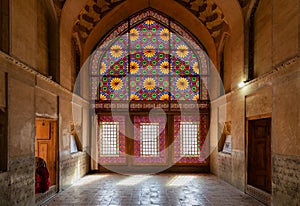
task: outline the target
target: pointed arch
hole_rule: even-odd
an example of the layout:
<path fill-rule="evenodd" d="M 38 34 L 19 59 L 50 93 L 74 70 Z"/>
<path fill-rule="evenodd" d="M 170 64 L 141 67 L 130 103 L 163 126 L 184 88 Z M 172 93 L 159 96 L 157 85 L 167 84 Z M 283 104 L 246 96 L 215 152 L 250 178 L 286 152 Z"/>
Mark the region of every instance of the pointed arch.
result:
<path fill-rule="evenodd" d="M 147 9 L 132 16 L 121 23 L 104 38 L 98 45 L 90 57 L 90 64 L 89 62 L 91 81 L 90 90 L 90 96 L 92 101 L 97 100 L 167 100 L 208 100 L 209 73 L 209 58 L 206 53 L 205 48 L 190 34 L 180 25 L 170 18 L 152 9 Z"/>

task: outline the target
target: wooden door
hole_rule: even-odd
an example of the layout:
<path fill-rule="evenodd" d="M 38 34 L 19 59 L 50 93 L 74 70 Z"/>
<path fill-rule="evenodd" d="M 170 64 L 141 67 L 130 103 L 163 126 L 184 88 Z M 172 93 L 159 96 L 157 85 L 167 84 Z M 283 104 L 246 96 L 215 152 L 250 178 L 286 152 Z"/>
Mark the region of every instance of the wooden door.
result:
<path fill-rule="evenodd" d="M 56 123 L 55 121 L 43 120 L 37 120 L 36 123 L 36 156 L 39 157 L 43 158 L 46 162 L 49 173 L 51 184 L 51 186 L 56 184 L 56 157 L 57 159 L 56 150 L 57 152 L 56 143 Z"/>
<path fill-rule="evenodd" d="M 271 118 L 264 118 L 266 119 L 250 120 L 248 123 L 248 180 L 248 184 L 265 191 L 271 194 Z"/>

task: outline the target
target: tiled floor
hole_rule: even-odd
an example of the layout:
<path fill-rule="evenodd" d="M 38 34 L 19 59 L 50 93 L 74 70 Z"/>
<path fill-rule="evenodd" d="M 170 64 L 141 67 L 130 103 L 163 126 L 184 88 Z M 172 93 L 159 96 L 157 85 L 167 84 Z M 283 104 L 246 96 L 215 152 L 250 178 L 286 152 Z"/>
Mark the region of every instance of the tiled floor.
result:
<path fill-rule="evenodd" d="M 185 206 L 202 205 L 235 205 L 239 206 L 258 205 L 263 205 L 254 199 L 238 190 L 214 176 L 205 174 L 197 175 L 176 175 L 172 174 L 154 175 L 147 175 L 127 176 L 112 174 L 102 174 L 100 175 L 90 175 L 85 177 L 68 189 L 60 193 L 54 198 L 45 204 L 50 206 L 55 205 L 97 205 L 102 206 L 111 205 L 121 205 L 125 206 L 144 205 L 150 206 L 151 205 Z"/>

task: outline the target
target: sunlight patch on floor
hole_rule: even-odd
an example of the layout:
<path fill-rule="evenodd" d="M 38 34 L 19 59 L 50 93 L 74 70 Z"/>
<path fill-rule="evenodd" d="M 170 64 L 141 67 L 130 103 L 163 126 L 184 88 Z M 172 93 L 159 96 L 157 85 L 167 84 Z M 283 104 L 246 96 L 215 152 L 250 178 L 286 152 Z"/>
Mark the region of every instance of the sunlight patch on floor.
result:
<path fill-rule="evenodd" d="M 168 186 L 173 186 L 175 187 L 184 186 L 188 184 L 194 179 L 197 177 L 194 176 L 178 175 L 174 177 L 165 185 Z"/>
<path fill-rule="evenodd" d="M 136 185 L 150 178 L 152 176 L 142 175 L 136 175 L 128 177 L 126 179 L 122 180 L 116 184 L 119 186 L 131 186 Z"/>
<path fill-rule="evenodd" d="M 78 181 L 74 184 L 72 185 L 77 186 L 82 186 L 90 184 L 96 181 L 100 181 L 98 180 L 103 179 L 111 175 L 88 175 L 90 176 L 86 176 L 82 178 L 82 179 Z"/>

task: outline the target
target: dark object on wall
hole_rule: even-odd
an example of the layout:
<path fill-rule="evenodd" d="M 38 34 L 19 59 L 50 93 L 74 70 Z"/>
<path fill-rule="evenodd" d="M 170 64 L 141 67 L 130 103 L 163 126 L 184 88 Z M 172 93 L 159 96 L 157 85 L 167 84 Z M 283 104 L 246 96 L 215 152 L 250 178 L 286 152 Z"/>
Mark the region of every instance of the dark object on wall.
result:
<path fill-rule="evenodd" d="M 50 180 L 49 173 L 47 168 L 46 163 L 42 158 L 38 157 L 36 157 L 35 160 L 36 164 L 35 181 L 35 193 L 43 193 L 49 190 L 50 184 Z"/>

